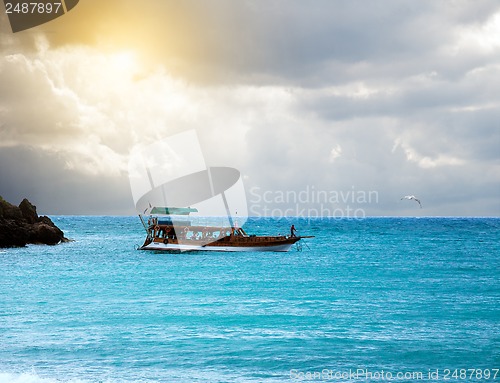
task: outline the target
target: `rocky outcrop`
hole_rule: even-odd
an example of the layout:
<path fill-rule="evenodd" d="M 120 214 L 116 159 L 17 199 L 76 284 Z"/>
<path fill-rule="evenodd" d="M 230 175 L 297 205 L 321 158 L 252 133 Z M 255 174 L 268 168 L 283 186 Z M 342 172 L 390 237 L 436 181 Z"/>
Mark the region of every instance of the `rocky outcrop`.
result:
<path fill-rule="evenodd" d="M 0 196 L 0 248 L 11 247 L 21 247 L 30 244 L 41 244 L 54 245 L 63 242 L 69 241 L 64 237 L 64 233 L 55 225 L 49 217 L 45 216 L 39 217 L 36 211 L 36 206 L 33 205 L 25 198 L 18 207 L 4 200 Z"/>
<path fill-rule="evenodd" d="M 19 208 L 23 217 L 27 223 L 32 224 L 36 223 L 38 219 L 38 215 L 36 211 L 36 206 L 32 205 L 26 198 L 20 203 Z"/>

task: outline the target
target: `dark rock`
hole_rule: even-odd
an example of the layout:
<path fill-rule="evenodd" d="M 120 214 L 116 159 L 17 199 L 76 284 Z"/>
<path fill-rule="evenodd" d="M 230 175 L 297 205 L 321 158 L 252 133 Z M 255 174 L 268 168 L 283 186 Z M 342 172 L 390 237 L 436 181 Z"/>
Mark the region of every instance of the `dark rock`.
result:
<path fill-rule="evenodd" d="M 64 237 L 64 233 L 54 224 L 50 218 L 46 216 L 38 217 L 38 222 L 33 225 L 34 229 L 35 235 L 34 243 L 41 243 L 50 245 L 54 245 L 60 242 L 66 242 L 69 240 Z"/>
<path fill-rule="evenodd" d="M 0 248 L 5 247 L 22 247 L 29 243 L 34 244 L 41 244 L 54 245 L 59 243 L 69 241 L 64 237 L 64 233 L 54 224 L 50 218 L 46 216 L 38 217 L 35 206 L 26 199 L 22 201 L 19 208 L 5 201 L 0 196 Z"/>
<path fill-rule="evenodd" d="M 34 224 L 30 233 L 30 243 L 37 243 L 50 245 L 54 245 L 59 243 L 64 238 L 64 234 L 60 229 L 55 226 L 52 226 L 42 222 L 39 222 Z"/>
<path fill-rule="evenodd" d="M 38 215 L 36 211 L 36 206 L 32 205 L 26 198 L 20 203 L 19 208 L 21 211 L 23 217 L 27 223 L 32 224 L 36 223 L 38 220 Z"/>
<path fill-rule="evenodd" d="M 47 216 L 42 216 L 37 219 L 37 222 L 40 222 L 50 226 L 54 226 L 55 228 L 55 225 L 51 219 Z"/>
<path fill-rule="evenodd" d="M 24 223 L 14 220 L 0 218 L 0 248 L 5 247 L 21 247 L 25 246 L 28 242 L 29 238 L 29 234 Z"/>
<path fill-rule="evenodd" d="M 2 215 L 4 219 L 22 220 L 23 218 L 22 213 L 20 208 L 2 199 L 0 199 L 0 203 L 2 207 Z"/>

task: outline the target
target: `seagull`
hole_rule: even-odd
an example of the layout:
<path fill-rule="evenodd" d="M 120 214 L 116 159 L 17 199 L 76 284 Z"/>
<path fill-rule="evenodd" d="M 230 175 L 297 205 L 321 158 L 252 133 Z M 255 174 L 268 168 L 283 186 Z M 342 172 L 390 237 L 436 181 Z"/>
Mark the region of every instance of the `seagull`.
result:
<path fill-rule="evenodd" d="M 421 201 L 413 195 L 409 195 L 402 197 L 401 200 L 405 199 L 409 200 L 413 200 L 417 202 L 420 206 L 420 208 L 422 208 Z"/>

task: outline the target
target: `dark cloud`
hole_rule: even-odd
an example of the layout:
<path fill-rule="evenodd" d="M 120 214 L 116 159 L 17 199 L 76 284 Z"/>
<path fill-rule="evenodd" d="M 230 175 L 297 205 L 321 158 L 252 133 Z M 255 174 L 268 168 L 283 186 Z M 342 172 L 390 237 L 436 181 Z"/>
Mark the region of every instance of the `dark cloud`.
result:
<path fill-rule="evenodd" d="M 352 67 L 359 63 L 366 71 L 365 75 L 397 77 L 402 73 L 412 73 L 432 70 L 443 65 L 442 49 L 453 43 L 460 28 L 482 24 L 500 8 L 496 1 L 485 0 L 472 3 L 465 1 L 403 1 L 391 0 L 367 3 L 355 0 L 305 2 L 277 0 L 269 2 L 214 0 L 203 2 L 193 0 L 183 1 L 144 2 L 139 5 L 133 0 L 87 0 L 65 16 L 41 27 L 40 31 L 45 31 L 53 46 L 69 44 L 97 44 L 117 48 L 137 47 L 154 62 L 162 62 L 176 75 L 189 76 L 189 81 L 218 82 L 225 81 L 276 83 L 284 82 L 305 85 L 336 83 L 355 78 L 360 72 Z M 445 60 L 444 65 L 452 66 L 464 60 Z"/>
<path fill-rule="evenodd" d="M 500 28 L 500 6 L 497 1 L 410 1 L 390 0 L 367 3 L 359 0 L 306 2 L 295 1 L 241 2 L 226 0 L 141 2 L 129 0 L 86 0 L 65 16 L 29 32 L 12 35 L 2 25 L 0 47 L 5 57 L 0 63 L 0 138 L 0 174 L 2 181 L 0 193 L 15 202 L 30 193 L 46 211 L 68 213 L 129 212 L 131 201 L 124 168 L 127 151 L 137 142 L 152 140 L 189 128 L 197 128 L 208 165 L 234 166 L 242 170 L 248 190 L 259 187 L 261 191 L 300 191 L 309 186 L 324 191 L 377 191 L 377 203 L 361 206 L 371 215 L 415 214 L 414 206 L 398 202 L 402 195 L 413 194 L 420 196 L 426 209 L 418 214 L 439 215 L 500 215 L 499 99 L 500 44 L 492 37 Z M 137 52 L 146 69 L 133 79 L 116 76 L 105 53 L 131 49 Z"/>
<path fill-rule="evenodd" d="M 127 176 L 91 176 L 66 168 L 65 159 L 58 155 L 31 148 L 18 146 L 10 148 L 0 147 L 0 196 L 12 203 L 19 204 L 23 198 L 28 198 L 37 208 L 39 214 L 49 214 L 53 215 L 64 214 L 74 215 L 85 214 L 97 215 L 104 214 L 115 214 L 119 215 L 134 214 L 134 206 Z"/>

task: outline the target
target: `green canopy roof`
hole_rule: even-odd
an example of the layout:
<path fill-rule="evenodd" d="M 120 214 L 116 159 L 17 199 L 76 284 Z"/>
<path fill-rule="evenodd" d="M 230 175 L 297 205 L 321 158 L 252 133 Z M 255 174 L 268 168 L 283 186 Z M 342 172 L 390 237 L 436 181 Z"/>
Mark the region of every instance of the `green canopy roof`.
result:
<path fill-rule="evenodd" d="M 150 213 L 150 214 L 154 214 L 175 215 L 188 215 L 192 212 L 197 212 L 199 211 L 195 208 L 188 208 L 168 207 L 153 207 Z"/>

